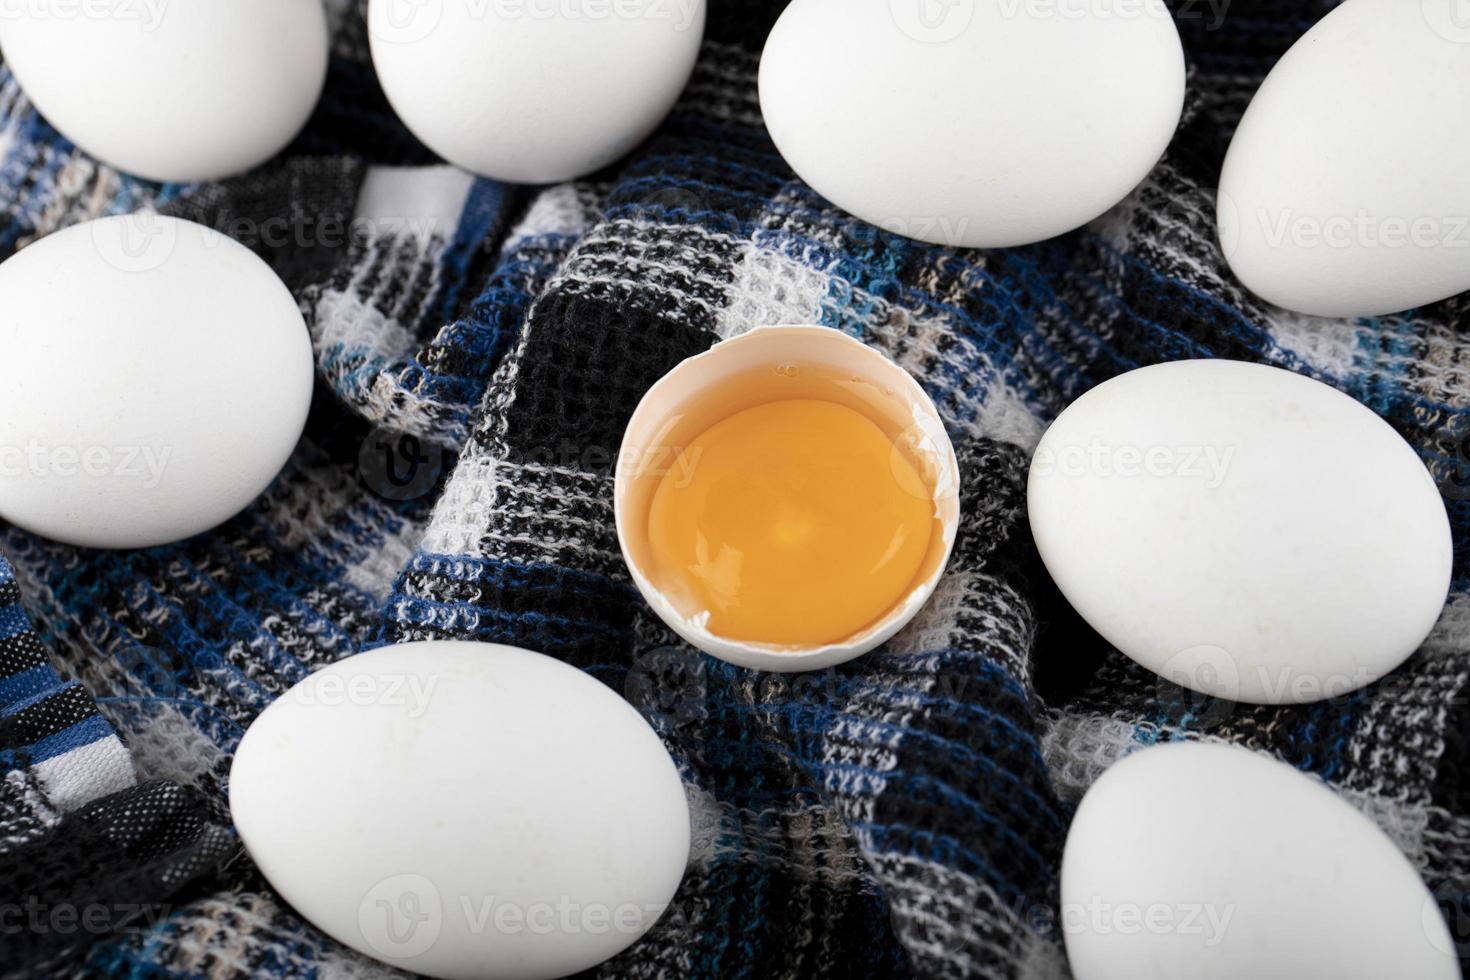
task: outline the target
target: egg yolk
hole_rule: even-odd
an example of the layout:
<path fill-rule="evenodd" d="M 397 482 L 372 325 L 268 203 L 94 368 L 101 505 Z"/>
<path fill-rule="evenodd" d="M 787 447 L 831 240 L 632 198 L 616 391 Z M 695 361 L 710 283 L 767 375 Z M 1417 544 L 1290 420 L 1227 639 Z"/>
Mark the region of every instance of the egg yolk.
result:
<path fill-rule="evenodd" d="M 688 445 L 660 481 L 651 504 L 649 530 L 655 586 L 688 612 L 709 611 L 708 631 L 730 639 L 771 644 L 810 646 L 845 640 L 879 621 L 912 590 L 934 533 L 934 503 L 916 469 L 878 425 L 855 409 L 821 399 L 775 401 L 739 412 L 714 425 Z"/>

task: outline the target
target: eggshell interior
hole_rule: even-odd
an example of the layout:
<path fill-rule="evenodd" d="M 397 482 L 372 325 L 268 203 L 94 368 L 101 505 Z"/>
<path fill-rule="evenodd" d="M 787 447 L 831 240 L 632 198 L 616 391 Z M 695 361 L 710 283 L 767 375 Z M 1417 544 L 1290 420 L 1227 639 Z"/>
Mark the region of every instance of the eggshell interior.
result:
<path fill-rule="evenodd" d="M 743 667 L 780 672 L 819 670 L 851 660 L 879 646 L 911 621 L 936 588 L 951 553 L 959 521 L 959 473 L 953 447 L 933 403 L 907 372 L 876 350 L 833 329 L 819 326 L 761 327 L 724 342 L 676 367 L 647 392 L 628 425 L 618 459 L 615 488 L 615 513 L 621 549 L 637 587 L 656 613 L 688 643 L 718 658 Z M 648 519 L 654 493 L 671 466 L 679 465 L 682 449 L 715 423 L 740 411 L 776 400 L 803 397 L 825 398 L 858 410 L 880 425 L 923 476 L 935 499 L 936 530 L 912 591 L 884 617 L 856 636 L 818 647 L 792 647 L 740 641 L 714 635 L 703 626 L 709 613 L 681 607 L 652 585 Z"/>

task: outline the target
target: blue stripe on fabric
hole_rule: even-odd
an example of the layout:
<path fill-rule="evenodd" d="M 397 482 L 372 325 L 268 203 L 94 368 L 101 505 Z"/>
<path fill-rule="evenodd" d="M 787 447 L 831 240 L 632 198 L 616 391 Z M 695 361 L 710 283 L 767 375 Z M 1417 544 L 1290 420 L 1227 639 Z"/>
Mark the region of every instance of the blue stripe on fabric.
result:
<path fill-rule="evenodd" d="M 22 697 L 0 708 L 0 719 L 12 717 L 41 702 L 70 688 L 81 687 L 80 683 L 75 681 L 60 683 L 46 690 Z"/>
<path fill-rule="evenodd" d="M 618 629 L 589 619 L 576 619 L 533 612 L 512 613 L 463 601 L 449 602 L 431 600 L 421 597 L 405 596 L 400 598 L 400 613 L 409 623 L 422 621 L 407 614 L 407 609 L 415 607 L 432 611 L 442 611 L 472 615 L 483 623 L 489 623 L 503 626 L 516 623 L 573 627 L 612 639 L 626 639 L 631 635 L 631 631 Z"/>
<path fill-rule="evenodd" d="M 49 665 L 42 664 L 0 679 L 0 713 L 9 714 L 13 703 L 23 701 L 32 702 L 36 699 L 50 693 L 54 693 L 62 685 L 59 677 Z"/>
<path fill-rule="evenodd" d="M 58 757 L 76 749 L 107 739 L 115 735 L 110 725 L 99 716 L 94 715 L 57 733 L 39 740 L 24 750 L 28 763 L 34 764 Z"/>
<path fill-rule="evenodd" d="M 462 275 L 469 265 L 469 258 L 476 249 L 483 248 L 487 237 L 496 225 L 504 221 L 511 199 L 508 185 L 484 178 L 476 178 L 470 189 L 453 238 L 455 247 L 447 258 L 446 268 Z"/>
<path fill-rule="evenodd" d="M 0 640 L 9 639 L 30 631 L 30 622 L 23 609 L 17 605 L 11 605 L 0 608 Z"/>
<path fill-rule="evenodd" d="M 1362 328 L 1356 334 L 1357 363 L 1351 375 L 1344 379 L 1349 393 L 1380 416 L 1394 416 L 1405 405 L 1417 405 L 1428 409 L 1449 411 L 1457 415 L 1465 413 L 1463 407 L 1433 400 L 1405 389 L 1407 379 L 1404 368 L 1410 363 L 1418 364 L 1422 362 L 1415 350 L 1417 339 L 1411 336 L 1395 337 L 1385 329 L 1382 318 L 1358 320 Z M 1411 310 L 1404 317 L 1413 315 Z"/>

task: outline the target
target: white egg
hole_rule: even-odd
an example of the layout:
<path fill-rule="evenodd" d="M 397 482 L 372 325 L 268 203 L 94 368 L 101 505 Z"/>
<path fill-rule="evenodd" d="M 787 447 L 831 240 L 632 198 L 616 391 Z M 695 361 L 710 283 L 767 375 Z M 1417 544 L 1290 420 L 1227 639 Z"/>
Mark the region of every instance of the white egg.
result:
<path fill-rule="evenodd" d="M 1158 162 L 1178 125 L 1184 96 L 1184 60 L 1177 31 L 1162 0 L 1112 4 L 969 2 L 935 4 L 928 0 L 793 0 L 769 36 L 760 67 L 760 101 L 769 132 L 786 161 L 817 192 L 870 224 L 923 241 L 955 246 L 1004 247 L 1044 240 L 1084 225 L 1124 198 Z"/>
<path fill-rule="evenodd" d="M 619 159 L 648 137 L 669 112 L 689 79 L 702 40 L 706 13 L 705 0 L 583 0 L 574 4 L 552 0 L 369 0 L 368 19 L 373 63 L 390 103 L 408 128 L 435 153 L 467 171 L 503 181 L 546 184 L 587 175 Z"/>
<path fill-rule="evenodd" d="M 1423 641 L 1443 609 L 1451 575 L 1452 543 L 1444 501 L 1416 452 L 1378 416 L 1334 388 L 1281 369 L 1225 360 L 1195 360 L 1142 367 L 1097 386 L 1067 408 L 1042 438 L 1033 461 L 1028 490 L 1031 527 L 1047 568 L 1073 607 L 1116 648 L 1173 683 L 1225 699 L 1255 703 L 1300 703 L 1338 697 L 1378 679 L 1404 661 Z"/>
<path fill-rule="evenodd" d="M 909 372 L 873 348 L 834 329 L 814 324 L 759 327 L 720 343 L 704 353 L 681 362 L 646 393 L 629 422 L 619 452 L 614 491 L 615 516 L 621 549 L 633 580 L 649 605 L 672 630 L 697 649 L 737 666 L 775 672 L 817 671 L 848 662 L 880 646 L 913 620 L 938 587 L 951 554 L 960 523 L 960 474 L 953 446 L 933 402 Z M 830 372 L 841 379 L 848 396 L 865 401 L 864 410 L 900 433 L 894 443 L 930 480 L 938 527 L 910 592 L 896 607 L 858 635 L 817 647 L 798 648 L 736 640 L 714 634 L 707 627 L 708 611 L 685 608 L 653 585 L 653 558 L 648 532 L 650 503 L 672 457 L 716 419 L 709 414 L 750 397 L 731 388 L 767 371 L 787 393 L 763 388 L 757 403 L 788 397 L 826 397 L 820 386 L 808 389 L 806 379 Z"/>
<path fill-rule="evenodd" d="M 1470 130 L 1462 124 L 1470 81 L 1470 31 L 1456 12 L 1457 0 L 1346 0 L 1303 36 L 1276 65 L 1255 96 L 1236 131 L 1221 173 L 1218 220 L 1223 251 L 1239 281 L 1261 298 L 1288 309 L 1321 316 L 1354 317 L 1392 313 L 1446 298 L 1470 287 L 1470 190 L 1462 171 L 1470 149 Z"/>
<path fill-rule="evenodd" d="M 586 673 L 540 654 L 487 643 L 412 643 L 365 653 L 323 668 L 280 697 L 250 726 L 235 755 L 230 778 L 231 813 L 247 851 L 269 881 L 296 910 L 335 939 L 385 963 L 424 975 L 461 980 L 533 980 L 564 976 L 599 964 L 635 942 L 657 920 L 676 892 L 688 860 L 691 824 L 681 778 L 658 737 L 631 705 Z"/>
<path fill-rule="evenodd" d="M 1125 758 L 1108 770 L 1084 797 L 1068 834 L 1061 871 L 1062 924 L 1066 946 L 1075 980 L 1265 980 L 1383 980 L 1390 977 L 1453 980 L 1461 976 L 1447 926 L 1425 885 L 1395 845 L 1370 821 L 1317 780 L 1275 760 L 1238 747 L 1209 743 L 1181 743 L 1148 748 Z"/>
<path fill-rule="evenodd" d="M 31 102 L 54 127 L 88 153 L 126 172 L 157 181 L 195 181 L 219 179 L 246 171 L 280 152 L 302 128 L 317 102 L 324 83 L 328 57 L 328 27 L 320 0 L 98 0 L 87 3 L 14 3 L 0 14 L 0 51 Z"/>
<path fill-rule="evenodd" d="M 314 364 L 307 327 L 291 294 L 270 268 L 247 248 L 224 236 L 187 221 L 144 214 L 106 218 L 65 229 L 25 248 L 0 265 L 0 349 L 4 349 L 8 380 L 0 388 L 0 518 L 55 540 L 88 547 L 137 548 L 173 542 L 212 528 L 244 509 L 274 479 L 300 440 L 312 396 Z"/>

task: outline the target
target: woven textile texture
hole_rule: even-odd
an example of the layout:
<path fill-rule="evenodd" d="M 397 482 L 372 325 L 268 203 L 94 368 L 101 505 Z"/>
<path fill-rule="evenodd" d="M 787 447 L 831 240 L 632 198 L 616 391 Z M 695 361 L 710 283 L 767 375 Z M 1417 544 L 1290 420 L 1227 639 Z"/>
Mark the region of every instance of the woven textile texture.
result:
<path fill-rule="evenodd" d="M 306 436 L 281 477 L 251 508 L 215 532 L 172 546 L 122 554 L 75 550 L 0 525 L 0 970 L 17 977 L 381 977 L 396 975 L 330 940 L 276 897 L 238 846 L 225 803 L 230 755 L 249 722 L 288 687 L 322 665 L 395 640 L 459 637 L 527 646 L 581 667 L 636 704 L 662 736 L 684 775 L 695 824 L 689 870 L 673 907 L 648 937 L 597 972 L 608 977 L 1067 977 L 1057 918 L 1059 860 L 1072 811 L 1088 786 L 1122 754 L 1160 740 L 1221 739 L 1268 753 L 1323 778 L 1388 832 L 1441 900 L 1457 939 L 1469 938 L 1470 818 L 1469 344 L 1459 332 L 1470 298 L 1380 319 L 1335 322 L 1285 314 L 1250 297 L 1226 272 L 1213 229 L 1213 190 L 1232 130 L 1268 67 L 1332 5 L 1322 0 L 1174 4 L 1191 67 L 1185 118 L 1166 158 L 1130 198 L 1086 229 L 1037 246 L 990 252 L 944 249 L 879 232 L 834 208 L 789 172 L 763 129 L 755 85 L 759 53 L 780 2 L 717 0 L 696 74 L 669 121 L 630 157 L 591 179 L 542 189 L 502 186 L 441 166 L 396 122 L 374 80 L 358 4 L 336 0 L 332 75 L 309 128 L 281 158 L 239 180 L 187 186 L 142 183 L 91 160 L 50 129 L 0 67 L 0 256 L 90 216 L 147 209 L 194 219 L 240 239 L 268 259 L 300 299 L 315 345 L 319 382 Z M 1240 706 L 1189 698 L 1107 647 L 1069 612 L 1040 568 L 1024 515 L 1027 459 L 1049 419 L 1094 384 L 1146 363 L 1209 355 L 1270 363 L 1315 377 L 1368 404 L 1418 449 L 1446 493 L 1457 553 L 1451 602 L 1424 648 L 1385 681 L 1343 699 L 1288 709 Z M 620 558 L 611 511 L 612 456 L 639 395 L 679 360 L 759 324 L 819 323 L 863 339 L 911 370 L 940 406 L 962 462 L 965 515 L 950 571 L 920 618 L 881 651 L 824 674 L 764 676 L 711 660 L 682 645 L 640 601 Z"/>

